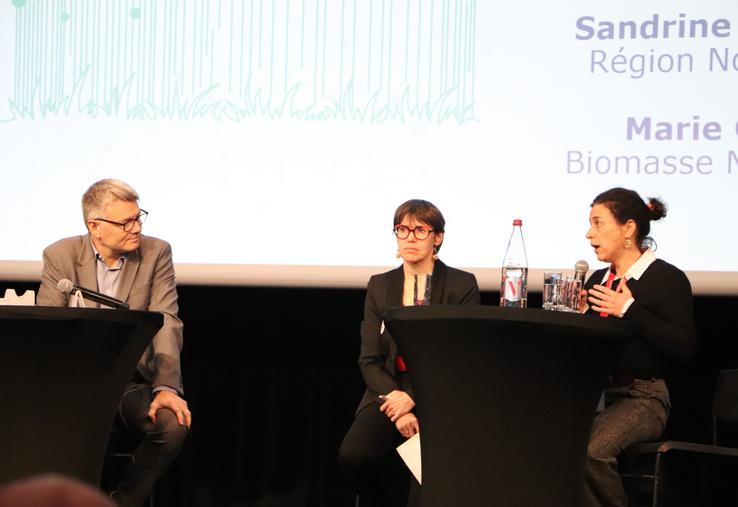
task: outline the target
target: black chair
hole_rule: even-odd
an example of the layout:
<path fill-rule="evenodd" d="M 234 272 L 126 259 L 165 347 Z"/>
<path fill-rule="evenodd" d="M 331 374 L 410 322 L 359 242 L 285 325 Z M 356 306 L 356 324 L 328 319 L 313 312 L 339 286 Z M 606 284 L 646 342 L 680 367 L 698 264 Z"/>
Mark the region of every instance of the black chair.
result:
<path fill-rule="evenodd" d="M 697 506 L 704 507 L 715 506 L 738 505 L 738 447 L 718 445 L 727 441 L 723 436 L 731 433 L 738 436 L 738 369 L 719 371 L 712 408 L 713 423 L 712 444 L 706 444 L 678 441 L 647 442 L 635 444 L 624 451 L 619 458 L 619 470 L 629 497 L 629 506 Z M 734 440 L 728 445 L 737 445 L 738 441 Z"/>

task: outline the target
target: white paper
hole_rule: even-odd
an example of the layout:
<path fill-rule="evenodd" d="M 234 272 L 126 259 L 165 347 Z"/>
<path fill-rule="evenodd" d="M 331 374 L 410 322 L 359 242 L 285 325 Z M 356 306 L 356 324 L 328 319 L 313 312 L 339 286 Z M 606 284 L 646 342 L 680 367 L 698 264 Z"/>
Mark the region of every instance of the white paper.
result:
<path fill-rule="evenodd" d="M 421 446 L 419 433 L 416 434 L 397 447 L 397 451 L 416 479 L 422 485 L 421 474 Z"/>

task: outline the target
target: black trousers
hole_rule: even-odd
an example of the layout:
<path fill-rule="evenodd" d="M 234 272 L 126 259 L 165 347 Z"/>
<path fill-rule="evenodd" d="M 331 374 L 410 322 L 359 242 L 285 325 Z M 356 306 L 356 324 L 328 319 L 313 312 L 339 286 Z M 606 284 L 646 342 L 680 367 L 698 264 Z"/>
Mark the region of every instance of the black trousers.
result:
<path fill-rule="evenodd" d="M 124 427 L 135 434 L 141 441 L 134 453 L 132 461 L 125 470 L 115 492 L 115 500 L 123 506 L 138 507 L 144 503 L 152 491 L 157 481 L 176 458 L 188 434 L 187 426 L 180 426 L 174 413 L 167 409 L 160 409 L 157 414 L 156 423 L 152 423 L 147 414 L 153 397 L 150 384 L 131 383 L 128 387 L 121 400 L 119 407 L 119 415 Z"/>
<path fill-rule="evenodd" d="M 395 448 L 406 440 L 386 415 L 379 411 L 379 403 L 372 403 L 357 413 L 351 426 L 344 438 L 340 448 L 338 457 L 340 466 L 359 493 L 361 507 L 402 507 L 419 504 L 419 485 L 400 458 Z"/>

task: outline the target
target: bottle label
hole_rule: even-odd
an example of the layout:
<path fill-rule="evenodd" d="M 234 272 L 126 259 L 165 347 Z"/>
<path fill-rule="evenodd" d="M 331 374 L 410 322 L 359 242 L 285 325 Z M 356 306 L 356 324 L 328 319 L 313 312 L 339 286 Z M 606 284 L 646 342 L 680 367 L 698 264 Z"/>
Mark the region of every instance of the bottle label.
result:
<path fill-rule="evenodd" d="M 522 278 L 518 276 L 507 275 L 505 280 L 504 299 L 510 301 L 519 301 L 521 292 Z"/>

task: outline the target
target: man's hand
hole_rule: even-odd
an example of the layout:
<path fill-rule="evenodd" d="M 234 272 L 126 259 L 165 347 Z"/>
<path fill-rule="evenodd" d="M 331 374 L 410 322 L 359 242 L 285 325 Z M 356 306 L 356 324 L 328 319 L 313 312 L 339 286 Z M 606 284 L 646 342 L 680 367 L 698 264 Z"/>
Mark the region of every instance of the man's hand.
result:
<path fill-rule="evenodd" d="M 164 408 L 171 410 L 176 416 L 180 426 L 185 425 L 190 429 L 191 423 L 191 413 L 188 408 L 186 401 L 173 392 L 163 390 L 157 392 L 149 407 L 148 416 L 152 422 L 156 422 L 157 411 Z"/>

